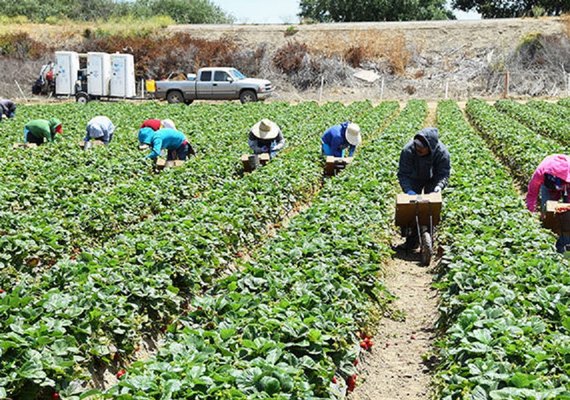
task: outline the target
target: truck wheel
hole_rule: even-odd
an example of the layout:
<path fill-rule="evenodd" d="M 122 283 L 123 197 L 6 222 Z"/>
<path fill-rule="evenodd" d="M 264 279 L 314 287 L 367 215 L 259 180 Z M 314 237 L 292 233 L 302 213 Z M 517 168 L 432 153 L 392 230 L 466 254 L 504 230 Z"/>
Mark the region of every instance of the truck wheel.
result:
<path fill-rule="evenodd" d="M 84 104 L 88 102 L 90 100 L 88 94 L 84 92 L 79 92 L 75 94 L 76 102 Z"/>
<path fill-rule="evenodd" d="M 175 90 L 168 93 L 166 99 L 168 103 L 172 104 L 183 103 L 184 101 L 184 97 L 181 91 Z"/>
<path fill-rule="evenodd" d="M 256 93 L 252 90 L 245 90 L 240 93 L 240 99 L 241 103 L 255 102 L 257 101 L 257 97 Z"/>

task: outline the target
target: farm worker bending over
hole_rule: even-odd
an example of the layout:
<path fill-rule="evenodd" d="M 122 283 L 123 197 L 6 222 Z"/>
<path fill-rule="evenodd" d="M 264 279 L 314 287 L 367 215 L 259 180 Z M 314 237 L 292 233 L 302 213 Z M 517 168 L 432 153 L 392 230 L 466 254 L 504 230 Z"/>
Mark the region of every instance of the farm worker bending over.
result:
<path fill-rule="evenodd" d="M 285 144 L 285 140 L 278 125 L 269 119 L 262 119 L 251 128 L 248 139 L 248 143 L 254 154 L 270 153 L 269 154 L 272 159 L 278 151 L 282 150 Z"/>
<path fill-rule="evenodd" d="M 543 214 L 546 210 L 546 202 L 549 200 L 561 200 L 566 203 L 569 202 L 570 170 L 570 157 L 562 154 L 555 154 L 547 157 L 541 162 L 535 171 L 528 186 L 528 190 L 526 198 L 526 204 L 529 211 L 535 212 L 537 207 L 537 199 L 540 192 L 541 204 L 540 209 Z M 570 244 L 570 232 L 563 232 L 557 241 L 556 246 L 558 252 L 564 252 L 566 245 Z"/>
<path fill-rule="evenodd" d="M 3 116 L 5 116 L 9 118 L 14 118 L 15 116 L 16 107 L 15 103 L 8 99 L 0 99 L 0 121 L 2 120 Z"/>
<path fill-rule="evenodd" d="M 61 121 L 55 118 L 51 118 L 49 121 L 41 119 L 29 121 L 24 128 L 24 141 L 27 143 L 33 143 L 40 145 L 44 143 L 44 139 L 46 139 L 50 142 L 54 142 L 56 133 L 61 134 L 63 133 L 62 125 Z"/>
<path fill-rule="evenodd" d="M 450 161 L 450 155 L 446 147 L 438 138 L 438 130 L 435 128 L 424 128 L 418 132 L 410 142 L 406 144 L 401 153 L 399 161 L 398 178 L 401 187 L 404 192 L 410 195 L 420 194 L 422 190 L 426 193 L 439 192 L 444 189 L 447 185 L 451 170 Z"/>
<path fill-rule="evenodd" d="M 186 160 L 188 154 L 195 155 L 195 152 L 183 133 L 177 130 L 164 128 L 154 132 L 151 128 L 146 127 L 141 129 L 140 130 L 138 136 L 140 143 L 149 145 L 151 148 L 151 153 L 145 158 L 155 159 L 160 156 L 162 150 L 167 148 L 168 152 L 167 160 Z"/>
<path fill-rule="evenodd" d="M 435 128 L 426 128 L 419 131 L 410 142 L 406 144 L 401 153 L 399 161 L 398 178 L 402 190 L 409 195 L 414 195 L 423 193 L 441 192 L 447 185 L 451 170 L 450 161 L 450 155 L 445 145 L 438 139 L 438 130 Z M 419 243 L 419 239 L 417 229 L 411 229 L 406 236 L 406 242 L 398 247 L 402 249 L 412 250 L 418 247 Z"/>
<path fill-rule="evenodd" d="M 86 129 L 86 135 L 84 139 L 84 142 L 88 143 L 90 139 L 98 140 L 102 141 L 107 146 L 111 141 L 115 130 L 115 126 L 109 118 L 105 116 L 98 116 L 91 119 L 88 123 Z"/>
<path fill-rule="evenodd" d="M 322 152 L 324 156 L 343 157 L 344 150 L 348 148 L 348 156 L 352 157 L 357 147 L 362 141 L 360 128 L 356 123 L 344 122 L 343 123 L 330 127 L 323 135 L 321 139 L 322 143 Z"/>

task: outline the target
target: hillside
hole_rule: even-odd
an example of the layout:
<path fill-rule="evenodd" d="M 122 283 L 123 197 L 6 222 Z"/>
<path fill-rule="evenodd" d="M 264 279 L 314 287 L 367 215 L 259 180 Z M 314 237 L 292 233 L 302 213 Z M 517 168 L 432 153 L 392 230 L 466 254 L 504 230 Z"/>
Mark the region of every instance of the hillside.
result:
<path fill-rule="evenodd" d="M 172 41 L 170 50 L 165 46 L 159 46 L 165 54 L 157 54 L 146 45 L 135 51 L 135 57 L 149 59 L 143 69 L 146 76 L 155 78 L 169 68 L 191 70 L 196 66 L 222 62 L 233 64 L 250 75 L 261 75 L 275 81 L 279 89 L 276 98 L 285 100 L 322 99 L 340 100 L 364 98 L 435 98 L 448 97 L 462 99 L 473 96 L 496 97 L 504 94 L 506 69 L 510 72 L 509 94 L 517 96 L 561 96 L 566 92 L 566 71 L 570 70 L 568 35 L 570 24 L 568 18 L 541 18 L 537 19 L 509 19 L 466 21 L 444 21 L 287 25 L 178 25 L 156 30 L 144 40 L 170 37 Z M 36 61 L 22 60 L 0 57 L 0 65 L 6 73 L 0 87 L 0 94 L 21 97 L 13 80 L 18 79 L 24 90 L 29 90 L 42 62 L 52 58 L 51 49 L 97 50 L 99 45 L 94 38 L 102 28 L 87 24 L 65 25 L 14 25 L 2 26 L 0 34 L 27 33 L 31 39 L 47 46 L 50 50 Z M 371 84 L 353 77 L 360 68 L 376 72 L 380 78 Z M 121 39 L 111 51 L 136 50 L 136 46 Z M 194 38 L 192 44 L 180 45 L 189 41 L 178 40 L 180 36 Z"/>

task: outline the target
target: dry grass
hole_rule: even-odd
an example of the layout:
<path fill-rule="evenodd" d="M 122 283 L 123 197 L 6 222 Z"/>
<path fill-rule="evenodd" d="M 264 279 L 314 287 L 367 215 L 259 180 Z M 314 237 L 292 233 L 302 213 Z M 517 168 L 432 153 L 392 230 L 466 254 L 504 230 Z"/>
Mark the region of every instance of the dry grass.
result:
<path fill-rule="evenodd" d="M 570 37 L 570 14 L 564 14 L 561 18 L 564 25 L 565 31 L 566 34 L 569 39 Z"/>
<path fill-rule="evenodd" d="M 387 33 L 373 30 L 365 31 L 357 31 L 355 30 L 344 36 L 335 37 L 335 40 L 331 40 L 330 35 L 323 35 L 311 43 L 311 48 L 316 52 L 328 57 L 336 56 L 346 58 L 349 63 L 354 66 L 362 61 L 377 61 L 386 60 L 391 69 L 391 72 L 399 75 L 403 74 L 411 58 L 411 54 L 407 47 L 406 40 L 402 32 Z"/>

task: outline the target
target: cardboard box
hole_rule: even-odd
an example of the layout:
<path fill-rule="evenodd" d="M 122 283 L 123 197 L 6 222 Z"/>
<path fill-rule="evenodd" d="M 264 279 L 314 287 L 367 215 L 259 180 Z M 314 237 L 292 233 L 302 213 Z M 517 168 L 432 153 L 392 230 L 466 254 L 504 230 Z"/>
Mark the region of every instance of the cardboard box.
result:
<path fill-rule="evenodd" d="M 327 156 L 325 163 L 325 176 L 333 176 L 343 169 L 353 161 L 353 157 L 341 157 Z"/>
<path fill-rule="evenodd" d="M 401 227 L 406 227 L 415 226 L 416 222 L 415 218 L 418 214 L 420 225 L 430 225 L 430 214 L 432 217 L 432 223 L 435 227 L 440 221 L 440 216 L 442 205 L 442 197 L 441 192 L 437 193 L 433 193 L 421 195 L 408 195 L 404 193 L 398 194 L 396 198 L 396 208 L 395 225 Z"/>
<path fill-rule="evenodd" d="M 270 160 L 270 155 L 267 153 L 263 153 L 258 155 L 253 155 L 245 154 L 241 156 L 241 161 L 243 165 L 244 172 L 251 172 L 261 165 L 262 166 L 266 165 Z"/>
<path fill-rule="evenodd" d="M 570 232 L 570 213 L 564 210 L 570 210 L 570 203 L 563 203 L 556 201 L 551 201 L 546 202 L 546 211 L 544 217 L 542 221 L 545 228 L 550 229 L 554 232 L 558 234 L 562 232 Z"/>
<path fill-rule="evenodd" d="M 157 170 L 162 170 L 166 168 L 174 168 L 182 166 L 185 162 L 181 160 L 166 160 L 162 158 L 158 158 L 157 157 L 155 166 Z"/>

